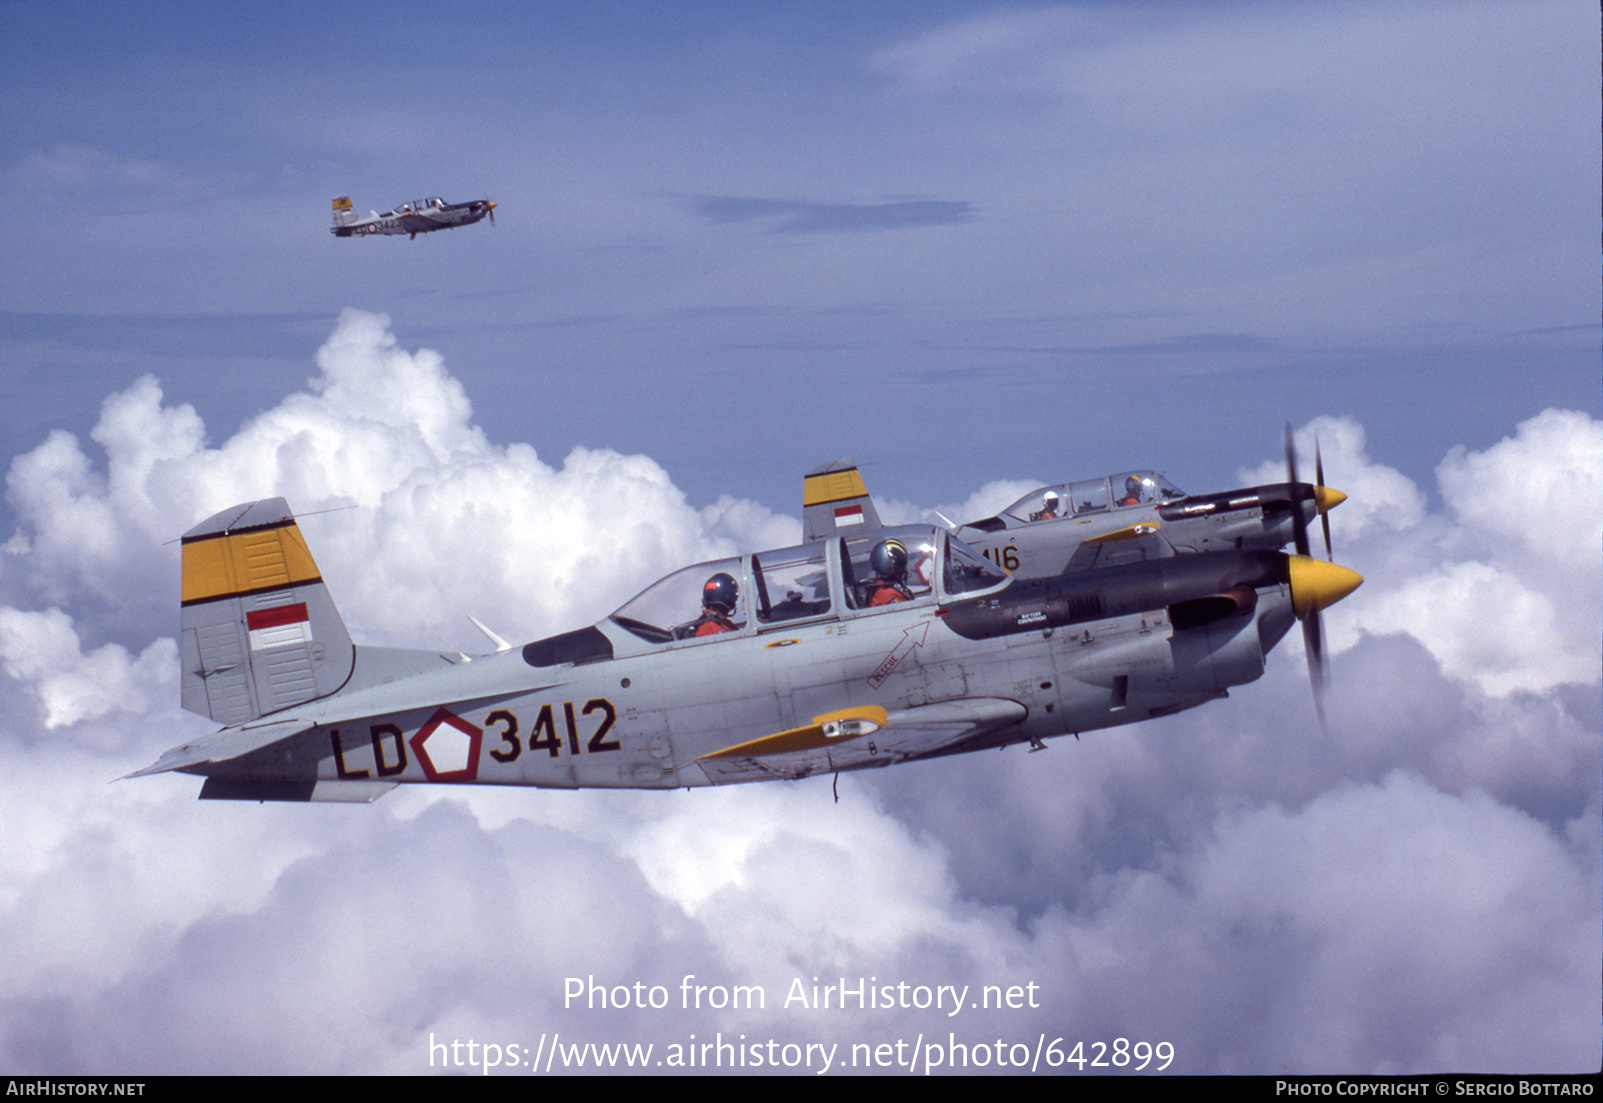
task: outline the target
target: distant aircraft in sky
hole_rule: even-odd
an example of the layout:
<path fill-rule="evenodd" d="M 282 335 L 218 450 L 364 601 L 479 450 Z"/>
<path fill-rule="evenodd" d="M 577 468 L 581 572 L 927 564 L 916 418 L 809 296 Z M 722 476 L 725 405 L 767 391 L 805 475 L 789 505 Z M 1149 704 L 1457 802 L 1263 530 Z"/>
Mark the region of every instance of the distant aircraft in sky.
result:
<path fill-rule="evenodd" d="M 404 204 L 382 214 L 372 211 L 367 219 L 357 218 L 348 195 L 333 199 L 333 226 L 330 231 L 339 238 L 375 234 L 395 235 L 406 234 L 415 239 L 416 234 L 474 224 L 488 216 L 493 224 L 496 202 L 489 200 L 476 200 L 452 205 L 440 197 L 430 197 Z"/>

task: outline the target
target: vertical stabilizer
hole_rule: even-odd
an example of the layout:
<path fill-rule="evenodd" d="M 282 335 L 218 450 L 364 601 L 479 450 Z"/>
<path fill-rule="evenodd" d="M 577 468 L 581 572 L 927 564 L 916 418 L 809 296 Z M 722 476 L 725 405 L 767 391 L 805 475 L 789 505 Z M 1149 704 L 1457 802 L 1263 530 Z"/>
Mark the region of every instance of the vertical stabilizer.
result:
<path fill-rule="evenodd" d="M 333 223 L 336 227 L 353 225 L 357 220 L 353 208 L 350 196 L 341 196 L 333 200 Z"/>
<path fill-rule="evenodd" d="M 807 473 L 804 482 L 803 505 L 804 540 L 811 541 L 829 538 L 835 535 L 877 529 L 881 524 L 877 510 L 855 463 L 849 459 L 839 459 L 823 465 Z"/>
<path fill-rule="evenodd" d="M 237 724 L 334 693 L 349 679 L 354 663 L 354 647 L 285 499 L 276 498 L 230 507 L 196 526 L 182 537 L 182 706 L 228 725 Z"/>

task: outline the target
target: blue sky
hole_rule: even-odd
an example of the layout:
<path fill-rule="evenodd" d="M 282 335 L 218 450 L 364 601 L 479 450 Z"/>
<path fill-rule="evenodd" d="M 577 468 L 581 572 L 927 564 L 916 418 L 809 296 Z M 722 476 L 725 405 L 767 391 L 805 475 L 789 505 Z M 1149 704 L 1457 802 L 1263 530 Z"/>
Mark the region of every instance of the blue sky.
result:
<path fill-rule="evenodd" d="M 949 494 L 953 481 L 1152 464 L 1186 487 L 1274 447 L 1276 425 L 1325 412 L 1358 415 L 1384 455 L 1421 464 L 1454 443 L 1490 444 L 1516 419 L 1554 405 L 1597 410 L 1594 87 L 1584 5 L 1256 5 L 831 5 L 773 11 L 769 5 L 517 5 L 508 9 L 307 5 L 260 16 L 179 5 L 105 10 L 9 4 L 4 64 L 6 193 L 26 210 L 44 201 L 56 215 L 17 226 L 1 331 L 21 384 L 5 425 L 15 450 L 67 415 L 84 425 L 102 375 L 152 370 L 220 425 L 273 403 L 345 305 L 390 313 L 402 339 L 440 349 L 468 383 L 492 433 L 561 454 L 578 442 L 652 453 L 701 501 L 726 492 L 783 504 L 796 470 L 849 453 L 910 496 Z M 499 225 L 419 241 L 338 241 L 322 233 L 331 196 L 381 210 L 419 194 L 497 198 Z M 1487 401 L 1444 401 L 1445 386 Z"/>
<path fill-rule="evenodd" d="M 0 927 L 29 966 L 0 985 L 0 1064 L 20 1071 L 419 1070 L 430 1030 L 530 1040 L 542 1030 L 668 1040 L 651 1015 L 572 1016 L 556 1006 L 570 971 L 675 984 L 682 973 L 780 986 L 816 971 L 1047 985 L 1052 1004 L 1006 1027 L 1175 1038 L 1185 1072 L 1595 1068 L 1598 1033 L 1600 531 L 1603 503 L 1597 217 L 1600 178 L 1598 10 L 1580 1 L 1014 4 L 82 5 L 11 0 L 0 6 L 0 189 L 13 216 L 0 283 L 0 449 L 9 470 L 0 546 L 0 805 L 22 809 L 0 876 Z M 1334 517 L 1338 555 L 1369 581 L 1331 614 L 1334 733 L 1317 736 L 1295 642 L 1226 703 L 1029 756 L 978 756 L 844 780 L 838 808 L 823 784 L 670 795 L 403 793 L 361 810 L 201 807 L 183 777 L 106 785 L 203 726 L 177 710 L 173 537 L 231 502 L 284 493 L 299 511 L 358 506 L 306 524 L 326 577 L 362 642 L 474 648 L 469 611 L 511 638 L 586 624 L 678 565 L 795 538 L 802 471 L 849 454 L 896 516 L 979 516 L 1040 483 L 1150 466 L 1192 491 L 1274 478 L 1285 422 L 1351 498 Z M 345 193 L 365 212 L 426 195 L 497 200 L 497 222 L 419 238 L 333 239 L 329 201 Z M 785 1016 L 687 1016 L 672 1029 L 853 1037 L 928 1028 L 916 1015 L 817 1024 Z M 411 969 L 366 969 L 333 934 L 355 915 Z M 260 969 L 280 979 L 265 1009 L 241 1006 L 236 985 Z M 507 917 L 519 954 L 476 942 L 490 914 Z M 585 934 L 601 914 L 623 918 L 610 945 Z M 417 917 L 440 898 L 465 902 L 433 925 Z M 316 1050 L 337 1022 L 347 1048 Z"/>

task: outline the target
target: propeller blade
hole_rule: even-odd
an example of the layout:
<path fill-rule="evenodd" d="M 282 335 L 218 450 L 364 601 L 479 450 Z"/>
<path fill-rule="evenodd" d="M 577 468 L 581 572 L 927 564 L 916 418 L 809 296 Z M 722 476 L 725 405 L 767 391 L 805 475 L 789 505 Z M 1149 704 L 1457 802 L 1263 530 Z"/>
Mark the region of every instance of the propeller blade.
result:
<path fill-rule="evenodd" d="M 1294 541 L 1297 554 L 1305 557 L 1310 554 L 1307 521 L 1300 502 L 1295 500 L 1295 491 L 1293 491 L 1292 514 Z M 1284 444 L 1287 462 L 1288 482 L 1294 485 L 1299 485 L 1295 448 L 1291 426 L 1288 421 L 1285 428 Z"/>
<path fill-rule="evenodd" d="M 1294 499 L 1292 509 L 1294 540 L 1298 556 L 1289 564 L 1294 612 L 1301 621 L 1315 707 L 1322 730 L 1328 734 L 1325 709 L 1327 677 L 1324 656 L 1321 610 L 1351 593 L 1362 581 L 1360 574 L 1334 563 L 1328 511 L 1345 499 L 1345 494 L 1325 488 L 1322 452 L 1316 436 L 1314 503 L 1320 519 L 1328 560 L 1324 563 L 1310 557 L 1308 522 L 1301 502 Z M 1299 484 L 1293 432 L 1288 421 L 1285 431 L 1285 449 L 1289 482 Z"/>
<path fill-rule="evenodd" d="M 1324 508 L 1319 500 L 1318 490 L 1324 488 L 1325 484 L 1321 452 L 1319 442 L 1316 436 L 1315 442 L 1316 448 L 1316 504 L 1320 517 L 1323 537 L 1327 552 L 1327 560 L 1333 562 L 1333 553 L 1328 508 Z"/>
<path fill-rule="evenodd" d="M 1303 632 L 1315 708 L 1321 728 L 1328 735 L 1325 707 L 1326 675 L 1323 654 L 1322 626 L 1319 612 L 1316 608 L 1303 621 Z"/>

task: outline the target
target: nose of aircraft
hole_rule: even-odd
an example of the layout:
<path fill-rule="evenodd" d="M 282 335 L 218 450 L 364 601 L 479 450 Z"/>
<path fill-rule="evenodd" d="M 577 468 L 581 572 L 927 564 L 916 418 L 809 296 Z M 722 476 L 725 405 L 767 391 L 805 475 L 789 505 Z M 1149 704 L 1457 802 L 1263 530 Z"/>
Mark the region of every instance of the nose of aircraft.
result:
<path fill-rule="evenodd" d="M 1319 513 L 1323 514 L 1346 500 L 1348 496 L 1340 491 L 1323 485 L 1315 487 L 1315 499 Z"/>
<path fill-rule="evenodd" d="M 1339 601 L 1357 588 L 1364 580 L 1359 573 L 1343 566 L 1302 555 L 1288 556 L 1293 607 L 1298 618 L 1304 618 L 1311 612 L 1323 609 Z"/>

